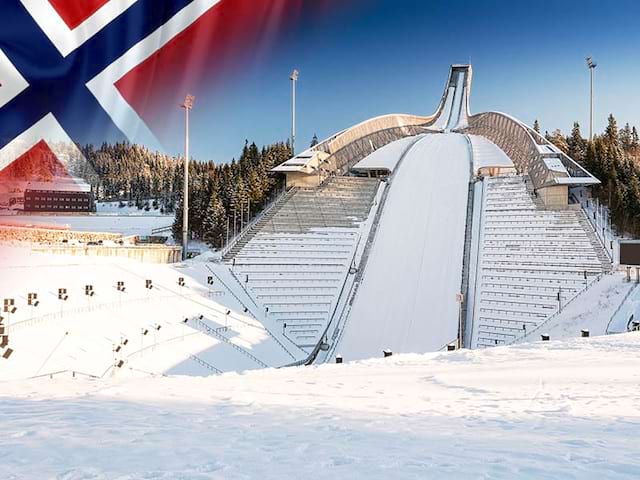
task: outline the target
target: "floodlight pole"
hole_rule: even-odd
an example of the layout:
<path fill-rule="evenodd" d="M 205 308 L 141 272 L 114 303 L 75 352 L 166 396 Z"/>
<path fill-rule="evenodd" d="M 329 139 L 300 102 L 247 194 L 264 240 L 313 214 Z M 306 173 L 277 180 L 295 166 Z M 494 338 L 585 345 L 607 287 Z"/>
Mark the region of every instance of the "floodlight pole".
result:
<path fill-rule="evenodd" d="M 184 171 L 183 202 L 182 242 L 183 251 L 182 252 L 182 259 L 187 260 L 188 238 L 188 217 L 189 209 L 188 205 L 189 197 L 188 192 L 189 158 L 189 114 L 191 109 L 192 109 L 195 98 L 193 95 L 188 94 L 185 99 L 185 103 L 180 106 L 185 110 L 185 148 Z"/>
<path fill-rule="evenodd" d="M 594 76 L 594 71 L 597 66 L 597 63 L 593 61 L 592 57 L 590 56 L 586 58 L 587 65 L 589 69 L 590 73 L 590 114 L 589 137 L 589 141 L 593 141 L 593 118 L 594 96 L 593 90 Z"/>
<path fill-rule="evenodd" d="M 299 73 L 297 69 L 294 69 L 290 77 L 292 84 L 292 93 L 291 116 L 291 146 L 292 156 L 295 156 L 295 150 L 296 128 L 296 84 L 299 77 Z"/>

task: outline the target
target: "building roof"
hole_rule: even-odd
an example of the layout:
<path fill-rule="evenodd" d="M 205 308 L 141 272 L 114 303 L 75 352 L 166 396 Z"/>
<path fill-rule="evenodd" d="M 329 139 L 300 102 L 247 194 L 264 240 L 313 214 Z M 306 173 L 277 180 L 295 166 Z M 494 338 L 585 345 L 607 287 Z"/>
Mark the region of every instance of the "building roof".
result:
<path fill-rule="evenodd" d="M 54 177 L 51 181 L 45 182 L 28 182 L 25 186 L 25 191 L 46 191 L 69 192 L 81 192 L 86 193 L 91 191 L 90 185 L 80 178 L 64 177 Z"/>
<path fill-rule="evenodd" d="M 376 150 L 353 166 L 351 170 L 360 171 L 369 171 L 386 170 L 392 173 L 403 154 L 423 135 L 413 136 L 403 138 L 390 143 Z"/>
<path fill-rule="evenodd" d="M 319 151 L 307 150 L 284 162 L 271 170 L 272 172 L 287 173 L 294 172 L 307 173 L 311 173 L 317 170 L 322 161 L 329 157 L 329 154 Z"/>
<path fill-rule="evenodd" d="M 513 162 L 503 150 L 490 140 L 485 137 L 478 135 L 469 135 L 473 152 L 473 161 L 474 171 L 476 172 L 480 169 L 484 168 L 501 167 L 505 168 L 514 167 Z"/>

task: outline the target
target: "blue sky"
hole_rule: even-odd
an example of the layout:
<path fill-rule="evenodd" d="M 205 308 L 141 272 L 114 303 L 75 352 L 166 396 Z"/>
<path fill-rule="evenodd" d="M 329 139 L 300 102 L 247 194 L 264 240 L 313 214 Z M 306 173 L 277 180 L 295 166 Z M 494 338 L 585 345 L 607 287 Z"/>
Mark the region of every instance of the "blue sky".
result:
<path fill-rule="evenodd" d="M 473 113 L 491 110 L 504 111 L 531 125 L 536 117 L 544 130 L 562 129 L 568 132 L 574 120 L 580 121 L 585 136 L 588 130 L 588 73 L 584 57 L 591 54 L 599 65 L 596 71 L 596 132 L 603 129 L 609 112 L 614 113 L 622 126 L 625 121 L 640 126 L 640 30 L 640 1 L 605 2 L 596 0 L 531 2 L 488 0 L 482 2 L 411 0 L 330 0 L 331 12 L 323 16 L 304 19 L 293 31 L 287 33 L 267 58 L 256 64 L 246 66 L 222 91 L 199 97 L 193 116 L 193 157 L 224 162 L 237 155 L 245 139 L 263 144 L 286 139 L 289 134 L 290 83 L 287 79 L 292 67 L 301 70 L 298 88 L 298 147 L 306 147 L 315 132 L 322 139 L 344 128 L 376 115 L 399 112 L 429 114 L 437 107 L 450 64 L 471 62 L 474 68 L 471 107 Z M 178 135 L 165 146 L 174 154 L 181 150 L 180 139 Z"/>

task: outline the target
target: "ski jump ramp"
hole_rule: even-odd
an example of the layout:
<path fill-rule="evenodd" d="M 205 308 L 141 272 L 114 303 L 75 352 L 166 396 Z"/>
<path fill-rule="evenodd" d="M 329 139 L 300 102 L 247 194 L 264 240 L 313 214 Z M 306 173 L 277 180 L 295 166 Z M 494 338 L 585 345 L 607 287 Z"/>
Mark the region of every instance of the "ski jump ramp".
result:
<path fill-rule="evenodd" d="M 439 135 L 426 135 L 411 147 L 399 164 L 391 183 L 371 252 L 342 338 L 336 349 L 347 361 L 378 356 L 387 348 L 397 352 L 417 352 L 434 351 L 455 340 L 457 335 L 460 304 L 455 295 L 460 292 L 471 159 L 470 145 L 463 134 L 450 133 Z M 441 175 L 446 167 L 447 175 Z"/>
<path fill-rule="evenodd" d="M 491 272 L 475 275 L 494 260 L 479 247 L 492 244 L 479 238 L 495 226 L 483 227 L 483 193 L 480 187 L 486 177 L 518 176 L 543 209 L 568 209 L 569 187 L 595 185 L 598 180 L 535 131 L 513 117 L 499 112 L 470 113 L 471 65 L 452 65 L 438 107 L 432 115 L 391 114 L 369 119 L 332 136 L 273 169 L 277 173 L 286 175 L 287 186 L 303 190 L 322 189 L 336 177 L 348 176 L 357 182 L 357 177 L 381 178 L 386 185 L 378 201 L 372 203 L 368 221 L 362 223 L 349 265 L 341 264 L 348 271 L 342 284 L 325 293 L 328 316 L 314 334 L 319 340 L 310 353 L 306 363 L 330 361 L 339 353 L 346 361 L 381 356 L 383 350 L 418 353 L 444 349 L 450 344 L 469 344 L 464 335 L 474 320 L 474 300 L 482 301 L 481 315 L 488 318 L 487 311 L 501 310 L 493 316 L 502 318 L 522 303 L 538 308 L 537 292 L 513 292 L 492 280 L 497 274 Z M 510 337 L 505 332 L 514 326 L 498 324 L 497 320 L 490 325 L 498 342 Z M 516 270 L 525 276 L 531 273 L 521 259 L 506 254 L 506 259 L 522 263 Z M 301 211 L 298 216 L 314 216 L 313 212 Z M 548 269 L 562 268 L 554 264 L 543 266 Z"/>

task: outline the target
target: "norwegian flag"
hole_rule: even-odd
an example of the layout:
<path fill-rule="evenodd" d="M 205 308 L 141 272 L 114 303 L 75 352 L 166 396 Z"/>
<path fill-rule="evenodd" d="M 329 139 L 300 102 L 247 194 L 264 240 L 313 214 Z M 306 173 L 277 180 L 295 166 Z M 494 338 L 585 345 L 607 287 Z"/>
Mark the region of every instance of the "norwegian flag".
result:
<path fill-rule="evenodd" d="M 186 92 L 196 90 L 203 85 L 214 86 L 217 73 L 260 54 L 281 31 L 300 17 L 304 0 L 2 0 L 0 22 L 0 180 L 25 175 L 40 175 L 42 170 L 66 171 L 71 156 L 76 164 L 85 159 L 72 142 L 100 144 L 105 141 L 127 140 L 160 149 L 159 139 L 165 116 L 174 111 Z"/>

